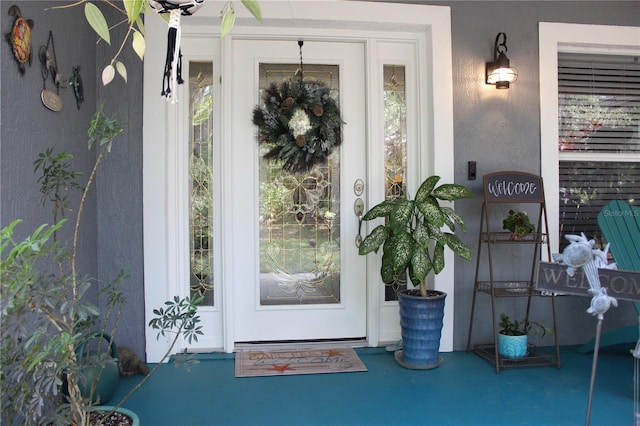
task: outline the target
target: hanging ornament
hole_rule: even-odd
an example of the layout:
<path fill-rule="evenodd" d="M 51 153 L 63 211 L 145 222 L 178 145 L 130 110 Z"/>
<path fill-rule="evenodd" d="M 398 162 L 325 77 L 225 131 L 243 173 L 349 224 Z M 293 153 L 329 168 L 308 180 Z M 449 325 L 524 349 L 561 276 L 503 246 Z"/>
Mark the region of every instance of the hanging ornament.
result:
<path fill-rule="evenodd" d="M 41 65 L 41 70 L 43 82 L 43 89 L 41 93 L 41 99 L 44 106 L 53 111 L 58 112 L 62 110 L 62 102 L 59 93 L 60 85 L 63 79 L 62 74 L 57 64 L 54 41 L 52 32 L 50 30 L 46 46 L 41 46 L 39 50 L 39 58 Z M 56 88 L 56 93 L 46 88 L 46 82 L 50 74 Z"/>
<path fill-rule="evenodd" d="M 5 35 L 7 40 L 11 47 L 15 59 L 18 63 L 18 66 L 21 74 L 25 74 L 25 63 L 31 65 L 32 61 L 31 30 L 34 26 L 34 21 L 30 19 L 26 21 L 21 15 L 20 9 L 16 5 L 12 5 L 7 13 L 15 18 L 11 28 L 11 31 Z"/>
<path fill-rule="evenodd" d="M 73 88 L 74 94 L 78 111 L 82 102 L 84 102 L 84 94 L 83 83 L 80 74 L 80 65 L 73 67 L 72 72 L 72 76 L 69 81 L 69 85 Z"/>
<path fill-rule="evenodd" d="M 170 98 L 174 104 L 177 100 L 174 92 L 178 84 L 182 84 L 183 80 L 181 76 L 181 59 L 180 42 L 181 36 L 180 17 L 192 15 L 202 6 L 204 0 L 174 0 L 170 1 L 160 0 L 149 0 L 150 6 L 159 13 L 170 13 L 168 36 L 167 52 L 164 70 L 162 96 Z"/>
<path fill-rule="evenodd" d="M 331 97 L 330 90 L 324 83 L 317 81 L 305 80 L 302 56 L 303 41 L 299 41 L 300 53 L 300 66 L 293 78 L 283 81 L 280 85 L 273 83 L 266 89 L 262 97 L 263 105 L 255 107 L 253 111 L 253 123 L 259 127 L 258 135 L 259 143 L 267 146 L 270 150 L 264 155 L 264 159 L 277 159 L 283 161 L 283 169 L 292 173 L 307 171 L 317 164 L 325 164 L 334 147 L 338 146 L 342 143 L 341 130 L 343 123 L 337 102 Z"/>

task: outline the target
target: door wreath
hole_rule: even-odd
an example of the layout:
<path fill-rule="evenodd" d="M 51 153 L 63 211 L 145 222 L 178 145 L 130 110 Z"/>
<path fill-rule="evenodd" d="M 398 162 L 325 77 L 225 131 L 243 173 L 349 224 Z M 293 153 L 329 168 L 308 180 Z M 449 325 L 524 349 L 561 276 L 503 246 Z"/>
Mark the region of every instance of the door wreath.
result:
<path fill-rule="evenodd" d="M 253 123 L 259 128 L 258 135 L 259 143 L 270 148 L 263 158 L 268 159 L 278 159 L 283 161 L 283 170 L 293 173 L 307 171 L 317 164 L 325 164 L 332 152 L 333 148 L 340 145 L 342 140 L 341 127 L 344 123 L 341 118 L 338 103 L 330 96 L 330 89 L 322 82 L 303 79 L 300 71 L 300 78 L 293 78 L 285 81 L 280 84 L 272 83 L 265 91 L 262 97 L 263 105 L 255 107 L 253 111 Z"/>

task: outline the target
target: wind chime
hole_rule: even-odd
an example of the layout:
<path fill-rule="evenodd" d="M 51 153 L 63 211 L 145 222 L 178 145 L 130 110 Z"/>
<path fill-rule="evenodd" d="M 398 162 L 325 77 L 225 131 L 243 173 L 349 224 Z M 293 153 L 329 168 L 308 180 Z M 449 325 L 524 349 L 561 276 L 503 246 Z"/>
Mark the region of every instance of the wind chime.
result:
<path fill-rule="evenodd" d="M 269 150 L 263 157 L 282 161 L 282 169 L 291 173 L 305 172 L 311 169 L 314 165 L 326 163 L 334 148 L 342 143 L 341 127 L 344 123 L 340 116 L 339 106 L 331 95 L 330 90 L 323 82 L 304 78 L 304 67 L 302 56 L 303 41 L 299 39 L 298 44 L 300 52 L 300 65 L 294 76 L 278 84 L 274 82 L 265 90 L 262 97 L 263 105 L 256 106 L 253 111 L 253 122 L 258 128 L 259 143 L 267 146 Z"/>
<path fill-rule="evenodd" d="M 204 0 L 174 0 L 170 1 L 162 0 L 149 0 L 150 6 L 158 13 L 170 13 L 166 59 L 163 77 L 163 86 L 161 94 L 163 97 L 170 98 L 173 104 L 178 100 L 175 94 L 176 86 L 183 83 L 181 72 L 182 65 L 181 60 L 182 55 L 180 50 L 181 34 L 180 20 L 181 16 L 188 16 L 192 15 L 202 7 Z"/>

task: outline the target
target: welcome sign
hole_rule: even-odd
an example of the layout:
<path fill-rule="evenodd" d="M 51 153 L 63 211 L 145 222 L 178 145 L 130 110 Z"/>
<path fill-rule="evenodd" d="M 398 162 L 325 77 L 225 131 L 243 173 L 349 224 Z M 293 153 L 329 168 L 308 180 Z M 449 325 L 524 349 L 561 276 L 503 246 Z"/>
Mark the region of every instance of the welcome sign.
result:
<path fill-rule="evenodd" d="M 485 194 L 485 201 L 492 203 L 496 202 L 513 203 L 521 202 L 528 203 L 544 203 L 544 195 L 542 177 L 528 173 L 513 171 L 502 171 L 483 176 L 483 181 Z"/>
<path fill-rule="evenodd" d="M 588 291 L 590 287 L 587 278 L 582 269 L 577 269 L 572 277 L 566 273 L 567 266 L 559 263 L 544 262 L 540 262 L 538 269 L 538 276 L 535 286 L 537 290 L 558 293 L 562 293 L 583 296 L 591 296 Z M 608 295 L 614 297 L 619 300 L 628 300 L 636 302 L 640 302 L 640 272 L 627 271 L 604 269 L 598 269 L 601 286 L 607 289 Z"/>

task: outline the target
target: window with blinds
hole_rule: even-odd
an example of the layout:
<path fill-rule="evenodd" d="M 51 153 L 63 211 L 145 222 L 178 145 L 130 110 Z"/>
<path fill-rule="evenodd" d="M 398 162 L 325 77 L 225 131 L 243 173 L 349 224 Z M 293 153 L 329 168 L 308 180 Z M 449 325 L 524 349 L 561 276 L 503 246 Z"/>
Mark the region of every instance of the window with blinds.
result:
<path fill-rule="evenodd" d="M 595 217 L 610 200 L 620 199 L 630 204 L 640 205 L 640 60 L 637 56 L 609 55 L 558 52 L 558 75 L 559 177 L 560 189 L 559 198 L 560 250 L 567 243 L 563 236 L 583 232 L 603 245 Z"/>

